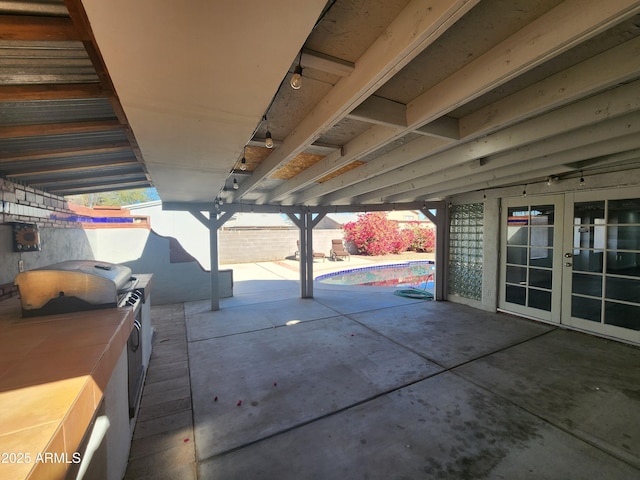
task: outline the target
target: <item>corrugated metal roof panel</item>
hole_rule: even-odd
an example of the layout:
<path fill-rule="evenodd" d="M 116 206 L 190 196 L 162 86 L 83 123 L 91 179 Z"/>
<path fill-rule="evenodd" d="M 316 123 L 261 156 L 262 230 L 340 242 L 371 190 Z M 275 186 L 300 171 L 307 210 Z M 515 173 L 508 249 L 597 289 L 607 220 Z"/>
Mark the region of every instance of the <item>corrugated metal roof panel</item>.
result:
<path fill-rule="evenodd" d="M 69 16 L 69 12 L 65 5 L 64 0 L 0 0 L 0 13 L 5 14 L 33 15 L 60 16 Z"/>
<path fill-rule="evenodd" d="M 48 41 L 0 40 L 0 85 L 49 84 L 82 83 L 94 83 L 100 81 L 82 42 L 78 41 Z"/>
<path fill-rule="evenodd" d="M 129 143 L 125 132 L 117 130 L 111 131 L 84 133 L 57 135 L 52 135 L 37 137 L 0 139 L 0 158 L 10 159 L 12 156 L 16 156 L 30 152 L 44 151 L 49 150 L 72 149 L 98 147 L 113 144 Z"/>
<path fill-rule="evenodd" d="M 20 177 L 21 181 L 26 182 L 31 185 L 50 185 L 54 183 L 61 186 L 73 184 L 79 182 L 86 182 L 96 178 L 109 177 L 121 177 L 121 179 L 133 179 L 136 181 L 147 180 L 139 165 L 120 167 L 105 167 L 95 168 L 68 173 L 48 174 L 25 176 Z"/>
<path fill-rule="evenodd" d="M 0 125 L 5 126 L 44 124 L 102 120 L 113 120 L 117 119 L 109 100 L 105 98 L 92 98 L 90 99 L 48 100 L 44 101 L 0 102 Z"/>
<path fill-rule="evenodd" d="M 54 172 L 58 170 L 62 171 L 85 167 L 89 168 L 104 165 L 116 164 L 120 163 L 125 164 L 133 164 L 141 166 L 130 149 L 129 151 L 124 151 L 101 153 L 94 153 L 89 156 L 85 155 L 75 155 L 70 154 L 62 158 L 42 158 L 25 161 L 4 162 L 0 163 L 0 174 L 15 176 L 46 170 Z"/>

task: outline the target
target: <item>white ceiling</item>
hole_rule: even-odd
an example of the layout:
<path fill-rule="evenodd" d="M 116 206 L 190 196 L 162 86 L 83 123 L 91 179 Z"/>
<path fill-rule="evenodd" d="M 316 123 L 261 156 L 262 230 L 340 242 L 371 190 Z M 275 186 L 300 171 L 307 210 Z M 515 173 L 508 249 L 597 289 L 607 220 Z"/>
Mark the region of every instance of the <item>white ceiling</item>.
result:
<path fill-rule="evenodd" d="M 638 169 L 640 142 L 640 2 L 628 0 L 483 0 L 416 0 L 254 1 L 82 0 L 90 25 L 155 187 L 165 202 L 211 202 L 220 195 L 226 202 L 286 205 L 341 205 L 439 199 L 458 193 L 542 180 L 550 174 L 570 178 L 611 169 Z M 303 87 L 294 91 L 288 84 L 302 48 Z M 268 127 L 277 143 L 272 151 L 262 145 Z M 243 151 L 252 159 L 246 172 L 238 170 Z M 231 188 L 235 178 L 240 189 Z"/>

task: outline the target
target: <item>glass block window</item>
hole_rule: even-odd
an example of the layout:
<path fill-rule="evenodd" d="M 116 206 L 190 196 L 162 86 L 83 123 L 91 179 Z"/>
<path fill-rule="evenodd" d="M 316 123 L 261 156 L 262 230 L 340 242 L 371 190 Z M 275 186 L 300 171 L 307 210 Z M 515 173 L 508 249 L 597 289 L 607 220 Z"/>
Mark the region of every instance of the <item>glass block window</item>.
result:
<path fill-rule="evenodd" d="M 482 203 L 453 205 L 450 210 L 450 237 L 448 271 L 449 269 L 448 292 L 463 297 L 480 301 L 482 296 L 483 244 L 484 207 Z"/>

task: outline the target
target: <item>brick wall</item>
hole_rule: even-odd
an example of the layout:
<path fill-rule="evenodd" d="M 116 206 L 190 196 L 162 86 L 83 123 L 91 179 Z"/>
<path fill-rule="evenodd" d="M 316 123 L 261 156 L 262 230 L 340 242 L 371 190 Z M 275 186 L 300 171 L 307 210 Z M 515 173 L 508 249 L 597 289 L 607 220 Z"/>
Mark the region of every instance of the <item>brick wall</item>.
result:
<path fill-rule="evenodd" d="M 0 190 L 2 205 L 0 216 L 0 224 L 12 222 L 34 223 L 41 227 L 50 227 L 69 228 L 78 227 L 77 222 L 70 222 L 65 219 L 73 214 L 65 199 L 49 193 L 36 190 L 32 188 L 0 179 Z"/>
<path fill-rule="evenodd" d="M 14 285 L 13 286 L 13 282 L 9 283 L 0 285 L 0 301 L 2 301 L 18 295 L 18 287 Z"/>
<path fill-rule="evenodd" d="M 142 227 L 149 228 L 148 216 L 131 216 L 129 211 L 115 207 L 97 207 L 93 209 L 77 205 L 69 204 L 64 198 L 26 186 L 0 179 L 0 198 L 1 202 L 0 215 L 0 224 L 15 222 L 36 224 L 40 227 L 71 228 L 130 227 Z"/>

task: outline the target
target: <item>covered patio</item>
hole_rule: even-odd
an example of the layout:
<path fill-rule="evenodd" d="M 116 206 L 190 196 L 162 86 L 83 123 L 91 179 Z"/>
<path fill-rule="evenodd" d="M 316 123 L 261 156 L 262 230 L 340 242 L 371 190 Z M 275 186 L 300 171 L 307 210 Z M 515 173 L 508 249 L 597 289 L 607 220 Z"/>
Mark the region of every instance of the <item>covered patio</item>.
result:
<path fill-rule="evenodd" d="M 458 304 L 407 299 L 392 294 L 394 288 L 327 286 L 316 282 L 314 299 L 301 299 L 295 273 L 278 263 L 235 265 L 235 297 L 221 300 L 223 309 L 214 312 L 207 301 L 153 307 L 157 333 L 126 478 L 266 478 L 290 479 L 309 478 L 431 478 L 470 479 L 493 478 L 634 478 L 640 474 L 639 428 L 637 418 L 640 351 L 635 347 L 504 314 L 490 313 Z"/>

